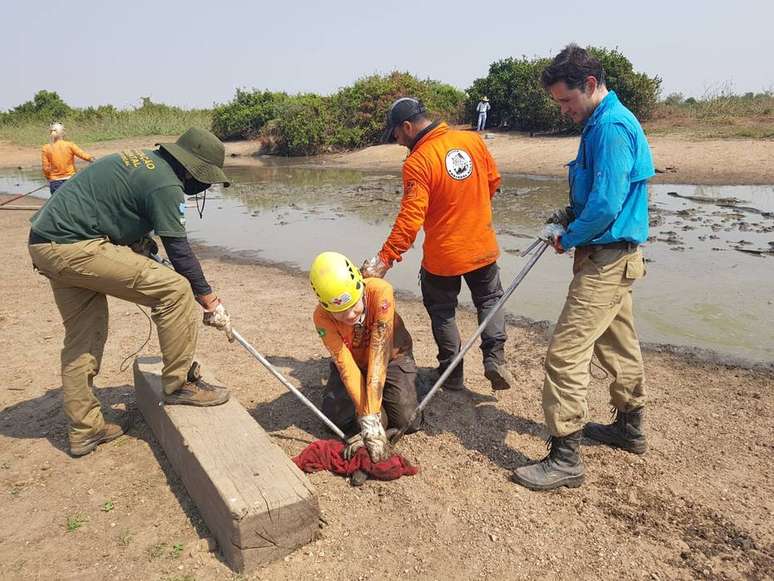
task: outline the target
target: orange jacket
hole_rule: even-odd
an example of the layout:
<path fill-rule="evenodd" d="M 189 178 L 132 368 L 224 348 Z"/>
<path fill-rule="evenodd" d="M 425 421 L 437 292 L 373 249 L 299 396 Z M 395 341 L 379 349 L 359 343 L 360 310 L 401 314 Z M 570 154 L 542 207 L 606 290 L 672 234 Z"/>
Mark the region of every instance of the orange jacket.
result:
<path fill-rule="evenodd" d="M 442 276 L 460 275 L 490 264 L 498 259 L 499 251 L 492 223 L 491 199 L 501 182 L 495 162 L 481 138 L 476 132 L 450 130 L 447 124 L 443 123 L 433 128 L 416 143 L 403 165 L 403 179 L 404 193 L 399 212 L 391 232 L 378 255 L 389 266 L 411 247 L 420 228 L 424 225 L 425 235 L 422 265 L 430 273 Z"/>
<path fill-rule="evenodd" d="M 87 161 L 92 161 L 93 157 L 86 153 L 73 143 L 62 139 L 50 144 L 43 145 L 41 156 L 43 174 L 49 181 L 66 179 L 74 175 L 77 172 L 73 161 L 76 156 Z"/>
<path fill-rule="evenodd" d="M 318 334 L 331 354 L 348 394 L 353 402 L 358 416 L 374 414 L 381 410 L 383 390 L 389 361 L 405 353 L 411 353 L 412 341 L 400 317 L 395 310 L 393 288 L 388 282 L 377 278 L 367 278 L 363 297 L 365 308 L 362 321 L 352 326 L 339 323 L 319 304 L 315 310 L 313 318 Z"/>

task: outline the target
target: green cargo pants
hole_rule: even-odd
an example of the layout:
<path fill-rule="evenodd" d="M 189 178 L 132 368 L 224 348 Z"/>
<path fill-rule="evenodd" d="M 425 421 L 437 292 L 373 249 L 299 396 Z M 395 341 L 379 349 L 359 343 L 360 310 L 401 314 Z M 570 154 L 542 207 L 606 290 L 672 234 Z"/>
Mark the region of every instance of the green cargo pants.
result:
<path fill-rule="evenodd" d="M 99 371 L 108 331 L 108 308 L 106 294 L 151 308 L 152 318 L 156 325 L 163 359 L 162 382 L 165 393 L 172 393 L 184 384 L 194 356 L 199 326 L 195 301 L 189 282 L 184 277 L 125 246 L 118 246 L 105 239 L 95 239 L 69 244 L 46 243 L 29 245 L 29 251 L 36 268 L 49 279 L 57 306 L 62 317 L 65 330 L 64 345 L 61 354 L 61 370 L 65 412 L 70 424 L 70 442 L 78 442 L 97 434 L 105 424 L 100 405 L 93 392 L 93 380 Z"/>
<path fill-rule="evenodd" d="M 643 365 L 638 337 L 634 326 L 632 304 L 632 283 L 645 275 L 643 257 L 638 249 L 596 247 L 576 250 L 575 275 L 570 285 L 565 305 L 557 323 L 546 355 L 543 394 L 543 406 L 547 427 L 552 435 L 562 437 L 580 430 L 586 422 L 588 414 L 587 391 L 590 379 L 590 363 L 594 353 L 611 377 L 610 402 L 616 409 L 628 412 L 645 404 Z"/>

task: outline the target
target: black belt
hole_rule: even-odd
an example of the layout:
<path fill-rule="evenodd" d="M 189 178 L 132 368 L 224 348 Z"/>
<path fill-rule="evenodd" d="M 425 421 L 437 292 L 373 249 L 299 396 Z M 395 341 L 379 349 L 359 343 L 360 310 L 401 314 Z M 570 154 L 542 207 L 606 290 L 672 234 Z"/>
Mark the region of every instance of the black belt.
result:
<path fill-rule="evenodd" d="M 28 244 L 37 244 L 50 243 L 50 240 L 38 234 L 32 230 L 30 230 L 29 238 L 28 240 Z"/>
<path fill-rule="evenodd" d="M 604 244 L 592 245 L 588 246 L 594 251 L 597 251 L 605 249 L 610 249 L 625 250 L 629 252 L 633 252 L 637 250 L 638 244 L 626 241 L 621 241 L 608 244 Z"/>

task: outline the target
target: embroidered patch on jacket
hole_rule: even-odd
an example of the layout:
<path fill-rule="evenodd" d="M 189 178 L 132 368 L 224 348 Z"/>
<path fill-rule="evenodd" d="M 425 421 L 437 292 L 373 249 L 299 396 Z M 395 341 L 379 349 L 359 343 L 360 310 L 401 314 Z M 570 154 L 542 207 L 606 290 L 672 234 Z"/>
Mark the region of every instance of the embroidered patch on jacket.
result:
<path fill-rule="evenodd" d="M 471 175 L 473 167 L 472 159 L 466 151 L 459 149 L 452 149 L 446 153 L 445 163 L 448 175 L 456 180 L 461 180 L 465 179 Z"/>

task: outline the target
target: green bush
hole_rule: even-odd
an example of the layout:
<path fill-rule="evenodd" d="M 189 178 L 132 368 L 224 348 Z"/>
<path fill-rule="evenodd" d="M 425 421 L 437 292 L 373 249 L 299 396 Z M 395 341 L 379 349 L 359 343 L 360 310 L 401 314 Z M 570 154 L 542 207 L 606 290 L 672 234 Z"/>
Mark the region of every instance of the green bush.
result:
<path fill-rule="evenodd" d="M 278 108 L 288 100 L 287 93 L 265 91 L 237 89 L 234 100 L 227 104 L 216 106 L 213 111 L 212 132 L 222 139 L 248 139 L 255 138 L 267 122 L 277 117 Z"/>
<path fill-rule="evenodd" d="M 472 123 L 476 121 L 475 107 L 482 96 L 488 96 L 492 107 L 487 119 L 487 125 L 532 132 L 545 131 L 557 132 L 575 128 L 571 120 L 562 117 L 559 109 L 542 85 L 540 79 L 543 70 L 550 62 L 549 58 L 509 58 L 494 62 L 490 66 L 487 77 L 476 79 L 468 90 L 469 98 L 465 108 L 466 119 Z M 642 121 L 650 117 L 658 101 L 661 81 L 659 77 L 648 77 L 644 74 L 635 72 L 630 62 L 619 51 L 592 47 L 588 47 L 589 52 L 601 61 L 606 72 L 608 89 L 615 90 L 623 103 Z"/>
<path fill-rule="evenodd" d="M 373 75 L 363 78 L 327 97 L 311 94 L 289 96 L 283 93 L 238 90 L 232 102 L 216 107 L 213 117 L 212 131 L 222 139 L 258 138 L 263 139 L 267 150 L 288 155 L 310 155 L 325 151 L 358 148 L 378 143 L 383 132 L 386 114 L 390 104 L 398 97 L 412 95 L 423 100 L 431 114 L 455 122 L 462 120 L 465 95 L 454 87 L 431 80 L 421 80 L 407 73 L 394 72 L 387 75 Z"/>
<path fill-rule="evenodd" d="M 486 96 L 490 99 L 491 110 L 486 122 L 490 126 L 532 132 L 564 129 L 570 126 L 567 120 L 562 119 L 559 110 L 541 84 L 540 77 L 543 69 L 550 61 L 546 59 L 522 59 L 507 58 L 491 64 L 487 78 L 475 80 L 472 87 L 468 90 L 469 100 L 466 108 L 467 118 L 475 124 L 477 117 L 475 109 L 481 97 Z"/>
<path fill-rule="evenodd" d="M 7 112 L 0 114 L 0 123 L 5 125 L 29 122 L 38 122 L 42 124 L 49 124 L 55 121 L 60 121 L 70 115 L 73 111 L 61 98 L 56 92 L 44 90 L 39 90 L 35 95 L 31 101 L 28 101 L 14 108 Z"/>
<path fill-rule="evenodd" d="M 343 88 L 331 97 L 332 110 L 336 121 L 331 145 L 337 148 L 357 148 L 379 143 L 385 124 L 386 113 L 393 101 L 404 96 L 414 96 L 422 100 L 431 115 L 443 118 L 453 123 L 461 121 L 460 115 L 465 99 L 464 94 L 452 86 L 431 80 L 421 80 L 408 73 L 402 72 L 393 72 L 387 75 L 372 75 L 358 80 L 351 86 Z"/>
<path fill-rule="evenodd" d="M 296 96 L 287 100 L 282 106 L 278 107 L 278 113 L 274 126 L 270 129 L 275 132 L 277 152 L 287 155 L 315 155 L 323 152 L 329 144 L 331 117 L 329 101 L 325 98 L 312 94 Z"/>

